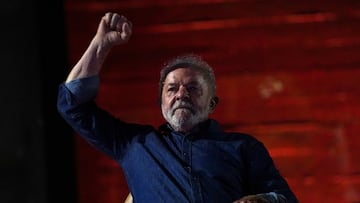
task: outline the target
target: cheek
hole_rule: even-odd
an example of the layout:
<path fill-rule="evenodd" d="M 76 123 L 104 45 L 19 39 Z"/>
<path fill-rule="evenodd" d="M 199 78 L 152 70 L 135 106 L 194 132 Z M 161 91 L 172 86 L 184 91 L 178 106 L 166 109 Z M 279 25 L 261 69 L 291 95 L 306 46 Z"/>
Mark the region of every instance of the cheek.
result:
<path fill-rule="evenodd" d="M 167 97 L 163 95 L 162 98 L 162 102 L 161 100 L 162 104 L 162 108 L 165 110 L 169 109 L 171 105 L 171 100 L 172 102 L 171 98 Z"/>
<path fill-rule="evenodd" d="M 199 109 L 205 110 L 209 110 L 210 108 L 210 100 L 206 99 L 200 99 L 202 100 L 198 100 L 196 103 L 196 105 L 197 105 Z"/>

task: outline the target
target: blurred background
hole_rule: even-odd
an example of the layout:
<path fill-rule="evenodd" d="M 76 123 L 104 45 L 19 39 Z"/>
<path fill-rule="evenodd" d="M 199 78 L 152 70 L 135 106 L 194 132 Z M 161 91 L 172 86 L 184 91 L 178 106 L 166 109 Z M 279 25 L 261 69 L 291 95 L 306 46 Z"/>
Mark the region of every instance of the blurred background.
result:
<path fill-rule="evenodd" d="M 87 203 L 122 203 L 129 192 L 120 167 L 107 157 L 89 146 L 66 125 L 56 112 L 57 88 L 85 50 L 95 33 L 101 17 L 108 11 L 124 14 L 133 24 L 133 36 L 128 44 L 113 49 L 104 65 L 101 75 L 101 86 L 97 102 L 119 118 L 131 122 L 159 125 L 163 122 L 156 100 L 159 72 L 164 62 L 176 55 L 186 53 L 199 54 L 213 66 L 217 79 L 220 102 L 212 117 L 218 120 L 227 131 L 237 131 L 252 134 L 266 145 L 280 170 L 301 202 L 337 202 L 360 203 L 360 124 L 360 0 L 346 0 L 289 1 L 281 0 L 174 0 L 117 0 L 71 0 L 35 1 L 13 0 L 4 2 L 1 8 L 2 20 L 2 63 L 3 68 L 1 105 L 3 118 L 1 123 L 0 150 L 0 203 L 44 203 L 48 202 Z"/>

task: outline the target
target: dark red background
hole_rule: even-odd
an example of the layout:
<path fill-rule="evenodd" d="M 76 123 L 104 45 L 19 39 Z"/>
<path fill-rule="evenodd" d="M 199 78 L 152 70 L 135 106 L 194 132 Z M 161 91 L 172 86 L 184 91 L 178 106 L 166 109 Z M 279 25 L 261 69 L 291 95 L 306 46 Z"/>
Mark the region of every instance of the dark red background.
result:
<path fill-rule="evenodd" d="M 65 5 L 69 63 L 73 66 L 85 50 L 95 32 L 100 19 L 106 11 L 118 12 L 125 15 L 134 23 L 133 36 L 128 44 L 115 48 L 104 65 L 100 93 L 98 99 L 99 104 L 126 121 L 158 125 L 163 122 L 159 109 L 156 104 L 159 71 L 164 61 L 175 55 L 189 52 L 202 55 L 214 68 L 217 78 L 220 103 L 212 117 L 222 123 L 225 129 L 250 133 L 262 140 L 269 150 L 280 170 L 287 180 L 301 202 L 344 202 L 351 203 L 360 201 L 360 164 L 359 160 L 360 132 L 360 1 L 351 0 L 337 1 L 333 0 L 325 1 L 246 0 L 238 1 L 231 0 L 137 1 L 125 0 L 121 1 L 69 0 Z M 82 140 L 75 136 L 77 140 L 77 176 L 81 203 L 114 203 L 123 202 L 128 192 L 127 186 L 118 165 L 104 155 L 90 147 Z"/>

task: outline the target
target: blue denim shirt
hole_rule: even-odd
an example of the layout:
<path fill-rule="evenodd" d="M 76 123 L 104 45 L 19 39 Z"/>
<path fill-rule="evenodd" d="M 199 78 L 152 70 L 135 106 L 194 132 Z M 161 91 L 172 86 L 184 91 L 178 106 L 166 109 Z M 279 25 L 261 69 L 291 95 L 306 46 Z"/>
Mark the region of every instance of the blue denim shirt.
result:
<path fill-rule="evenodd" d="M 66 84 L 60 84 L 57 107 L 59 112 L 69 125 L 90 144 L 108 155 L 118 163 L 122 168 L 134 202 L 152 202 L 156 203 L 167 202 L 191 202 L 198 203 L 219 202 L 229 203 L 239 199 L 244 196 L 258 194 L 272 202 L 296 202 L 297 200 L 284 178 L 280 174 L 263 144 L 258 140 L 248 134 L 224 132 L 216 121 L 211 119 L 201 124 L 190 133 L 186 135 L 173 131 L 169 125 L 165 124 L 157 128 L 151 126 L 128 123 L 120 120 L 98 107 L 94 101 L 98 84 L 98 78 L 86 78 Z"/>

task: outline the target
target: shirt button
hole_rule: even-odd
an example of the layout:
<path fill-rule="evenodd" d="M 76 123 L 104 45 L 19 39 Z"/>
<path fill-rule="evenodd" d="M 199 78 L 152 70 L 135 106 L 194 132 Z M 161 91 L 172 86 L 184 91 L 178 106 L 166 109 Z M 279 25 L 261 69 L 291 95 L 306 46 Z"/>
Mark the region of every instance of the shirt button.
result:
<path fill-rule="evenodd" d="M 183 152 L 183 156 L 187 156 L 187 153 L 185 152 Z"/>
<path fill-rule="evenodd" d="M 191 167 L 189 166 L 185 166 L 185 168 L 189 173 L 191 171 Z"/>

